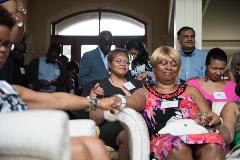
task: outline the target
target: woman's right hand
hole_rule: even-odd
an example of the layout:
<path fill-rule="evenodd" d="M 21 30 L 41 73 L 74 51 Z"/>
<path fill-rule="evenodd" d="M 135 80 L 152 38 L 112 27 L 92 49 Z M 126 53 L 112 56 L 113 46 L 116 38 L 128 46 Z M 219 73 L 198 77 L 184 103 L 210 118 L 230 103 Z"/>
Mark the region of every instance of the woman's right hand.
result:
<path fill-rule="evenodd" d="M 208 126 L 210 120 L 206 117 L 207 113 L 205 112 L 198 112 L 195 116 L 193 120 L 198 124 L 204 126 Z"/>

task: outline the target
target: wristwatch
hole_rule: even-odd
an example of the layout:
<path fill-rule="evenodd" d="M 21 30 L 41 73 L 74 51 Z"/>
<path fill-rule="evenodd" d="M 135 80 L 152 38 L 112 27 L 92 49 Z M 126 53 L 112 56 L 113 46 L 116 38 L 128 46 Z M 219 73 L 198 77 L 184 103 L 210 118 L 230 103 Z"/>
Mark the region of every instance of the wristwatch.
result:
<path fill-rule="evenodd" d="M 27 13 L 27 12 L 26 8 L 23 8 L 19 9 L 19 8 L 16 10 L 24 15 L 28 14 Z"/>

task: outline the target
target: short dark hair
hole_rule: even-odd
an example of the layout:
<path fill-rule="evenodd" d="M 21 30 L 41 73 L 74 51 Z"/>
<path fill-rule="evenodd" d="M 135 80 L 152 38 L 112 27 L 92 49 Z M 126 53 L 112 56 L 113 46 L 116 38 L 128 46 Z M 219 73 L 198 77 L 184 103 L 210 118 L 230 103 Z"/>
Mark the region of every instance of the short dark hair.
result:
<path fill-rule="evenodd" d="M 222 49 L 218 48 L 214 48 L 210 50 L 207 55 L 205 64 L 208 65 L 210 64 L 211 59 L 225 61 L 226 65 L 227 63 L 227 56 L 226 54 Z"/>
<path fill-rule="evenodd" d="M 62 48 L 61 45 L 57 44 L 51 44 L 49 47 L 47 52 L 50 53 L 51 52 L 55 52 L 60 54 L 62 52 Z"/>
<path fill-rule="evenodd" d="M 97 39 L 98 43 L 100 43 L 101 39 L 102 39 L 107 36 L 111 36 L 112 38 L 112 33 L 109 31 L 105 31 L 107 30 L 100 32 L 100 33 Z"/>
<path fill-rule="evenodd" d="M 15 20 L 10 12 L 7 12 L 9 11 L 4 8 L 5 7 L 0 6 L 0 25 L 6 26 L 7 27 L 11 30 L 14 26 L 16 22 L 15 21 Z"/>
<path fill-rule="evenodd" d="M 180 36 L 183 31 L 192 30 L 194 33 L 195 35 L 195 30 L 191 27 L 187 26 L 183 26 L 185 27 L 180 28 L 178 32 L 177 31 L 177 36 Z"/>
<path fill-rule="evenodd" d="M 128 50 L 121 48 L 117 48 L 113 50 L 108 54 L 107 61 L 108 59 L 108 63 L 111 63 L 115 56 L 120 53 L 124 53 L 127 57 L 129 57 L 129 53 L 130 54 Z"/>

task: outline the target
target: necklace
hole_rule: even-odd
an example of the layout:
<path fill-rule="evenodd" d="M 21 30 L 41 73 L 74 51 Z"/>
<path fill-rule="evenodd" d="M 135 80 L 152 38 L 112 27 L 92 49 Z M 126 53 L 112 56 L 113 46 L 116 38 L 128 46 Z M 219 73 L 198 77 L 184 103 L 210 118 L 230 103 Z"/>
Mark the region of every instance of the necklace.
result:
<path fill-rule="evenodd" d="M 149 87 L 148 90 L 153 94 L 158 97 L 162 99 L 168 99 L 178 96 L 184 92 L 186 88 L 186 84 L 180 84 L 177 89 L 177 90 L 172 93 L 164 94 L 160 93 L 155 89 L 153 87 Z"/>
<path fill-rule="evenodd" d="M 120 82 L 115 80 L 115 82 L 113 80 L 111 77 L 109 77 L 110 80 L 113 83 L 114 86 L 116 86 L 116 87 L 121 87 L 123 85 L 119 83 Z M 127 81 L 124 79 L 124 83 Z M 115 82 L 116 82 L 116 83 Z"/>

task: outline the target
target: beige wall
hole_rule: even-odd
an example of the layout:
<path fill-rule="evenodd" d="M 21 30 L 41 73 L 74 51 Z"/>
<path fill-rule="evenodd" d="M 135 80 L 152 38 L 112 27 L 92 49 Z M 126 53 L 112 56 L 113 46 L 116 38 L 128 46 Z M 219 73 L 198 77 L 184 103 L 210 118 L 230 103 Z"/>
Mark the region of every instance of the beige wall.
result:
<path fill-rule="evenodd" d="M 67 14 L 83 10 L 100 8 L 105 9 L 112 9 L 122 11 L 145 20 L 149 24 L 148 29 L 148 48 L 150 53 L 158 46 L 166 43 L 173 45 L 173 24 L 172 22 L 168 33 L 169 4 L 171 0 L 152 0 L 148 1 L 144 0 L 71 0 L 46 0 L 42 1 L 34 0 L 28 0 L 28 14 L 27 33 L 29 36 L 28 41 L 31 53 L 28 57 L 28 59 L 44 54 L 49 42 L 51 22 Z M 206 9 L 203 16 L 202 37 L 203 42 L 202 45 L 203 50 L 208 50 L 214 47 L 219 47 L 225 50 L 230 56 L 233 52 L 240 51 L 240 23 L 239 19 L 240 15 L 240 0 L 208 0 L 208 5 L 206 5 Z"/>
<path fill-rule="evenodd" d="M 240 13 L 240 1 L 238 0 L 210 0 L 206 12 L 203 16 L 203 30 L 202 34 L 203 46 L 203 50 L 209 51 L 208 50 L 214 47 L 219 47 L 222 49 L 230 56 L 234 53 L 240 51 L 240 19 L 239 21 Z"/>
<path fill-rule="evenodd" d="M 137 17 L 141 18 L 149 24 L 148 29 L 148 48 L 150 52 L 161 44 L 162 44 L 166 36 L 168 36 L 168 20 L 169 0 L 152 0 L 148 1 L 144 0 L 100 0 L 46 0 L 42 1 L 34 0 L 29 0 L 28 9 L 29 9 L 28 16 L 27 29 L 27 33 L 29 37 L 28 42 L 30 44 L 31 58 L 44 54 L 49 43 L 50 32 L 51 22 L 67 14 L 83 10 L 92 9 L 99 9 L 97 8 L 106 9 L 112 9 L 122 11 Z"/>

